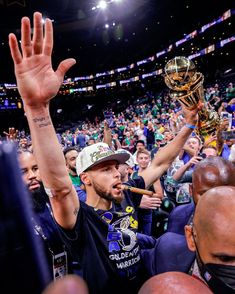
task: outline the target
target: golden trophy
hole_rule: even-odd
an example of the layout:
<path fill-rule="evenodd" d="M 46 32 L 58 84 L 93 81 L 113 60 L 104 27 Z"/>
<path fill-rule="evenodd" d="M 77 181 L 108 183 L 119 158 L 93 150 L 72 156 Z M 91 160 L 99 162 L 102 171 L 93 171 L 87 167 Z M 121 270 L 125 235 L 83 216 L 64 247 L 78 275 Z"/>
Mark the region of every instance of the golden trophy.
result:
<path fill-rule="evenodd" d="M 199 118 L 198 122 L 197 129 L 195 129 L 196 134 L 205 139 L 210 136 L 215 134 L 219 126 L 220 122 L 219 116 L 217 112 L 207 105 L 204 96 L 204 90 L 203 85 L 204 77 L 202 73 L 196 71 L 196 67 L 194 63 L 189 59 L 182 56 L 178 56 L 168 61 L 165 67 L 164 72 L 165 70 L 164 79 L 166 84 L 170 89 L 170 97 L 177 100 L 188 109 L 191 110 L 202 104 L 204 105 L 201 108 L 198 113 Z"/>

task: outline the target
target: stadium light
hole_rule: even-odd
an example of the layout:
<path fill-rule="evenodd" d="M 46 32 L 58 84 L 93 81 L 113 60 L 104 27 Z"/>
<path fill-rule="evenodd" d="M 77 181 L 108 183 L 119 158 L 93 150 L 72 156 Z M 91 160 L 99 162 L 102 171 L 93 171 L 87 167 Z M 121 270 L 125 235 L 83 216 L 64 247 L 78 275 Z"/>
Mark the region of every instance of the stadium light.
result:
<path fill-rule="evenodd" d="M 100 7 L 98 8 L 105 9 L 106 9 L 107 5 L 107 2 L 103 0 L 100 1 L 98 6 Z"/>

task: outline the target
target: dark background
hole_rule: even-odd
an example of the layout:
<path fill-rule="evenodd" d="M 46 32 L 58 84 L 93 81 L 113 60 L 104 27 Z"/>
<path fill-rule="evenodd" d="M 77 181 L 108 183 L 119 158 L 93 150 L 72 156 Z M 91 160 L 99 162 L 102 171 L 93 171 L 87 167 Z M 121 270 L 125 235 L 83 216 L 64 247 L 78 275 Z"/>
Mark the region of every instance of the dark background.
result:
<path fill-rule="evenodd" d="M 53 64 L 57 67 L 59 60 L 69 57 L 77 58 L 77 65 L 69 72 L 69 76 L 78 76 L 102 71 L 124 66 L 155 54 L 194 30 L 222 15 L 227 9 L 234 8 L 234 1 L 208 0 L 204 1 L 200 0 L 123 0 L 109 4 L 106 10 L 92 10 L 92 7 L 98 4 L 98 0 L 16 0 L 0 0 L 0 82 L 13 82 L 14 78 L 12 62 L 10 58 L 7 37 L 10 32 L 14 32 L 19 35 L 21 17 L 26 15 L 32 19 L 33 11 L 41 11 L 43 15 L 54 20 L 55 36 L 55 43 L 53 59 Z M 220 36 L 219 26 L 206 32 L 204 40 L 206 47 L 211 39 L 215 41 L 224 33 L 229 35 L 229 31 L 234 32 L 234 17 L 232 17 L 232 25 L 224 25 Z M 234 63 L 234 45 L 230 44 L 227 48 L 231 56 L 222 56 L 222 63 L 216 57 L 211 64 L 212 72 L 224 65 L 226 58 L 226 64 Z M 110 25 L 109 30 L 104 27 L 106 22 Z M 202 42 L 200 41 L 201 48 L 203 48 Z M 187 47 L 183 53 L 187 53 Z M 111 25 L 115 21 L 115 26 Z M 204 64 L 204 60 L 200 66 Z"/>

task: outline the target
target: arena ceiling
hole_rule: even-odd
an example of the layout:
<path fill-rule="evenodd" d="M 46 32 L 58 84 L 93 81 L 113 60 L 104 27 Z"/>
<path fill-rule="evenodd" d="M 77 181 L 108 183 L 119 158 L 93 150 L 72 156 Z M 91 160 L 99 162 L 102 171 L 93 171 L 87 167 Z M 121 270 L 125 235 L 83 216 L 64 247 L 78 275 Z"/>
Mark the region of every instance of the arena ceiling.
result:
<path fill-rule="evenodd" d="M 71 75 L 89 74 L 126 65 L 151 55 L 166 48 L 170 44 L 180 39 L 185 34 L 189 33 L 224 13 L 227 9 L 234 8 L 230 0 L 223 1 L 219 0 L 136 0 L 108 0 L 106 9 L 100 9 L 99 0 L 0 0 L 0 82 L 9 82 L 14 79 L 12 62 L 10 58 L 7 37 L 10 31 L 19 35 L 21 17 L 26 15 L 32 17 L 33 11 L 41 11 L 44 17 L 49 17 L 54 20 L 55 36 L 55 46 L 53 60 L 55 66 L 62 58 L 75 57 L 79 63 L 71 70 Z"/>

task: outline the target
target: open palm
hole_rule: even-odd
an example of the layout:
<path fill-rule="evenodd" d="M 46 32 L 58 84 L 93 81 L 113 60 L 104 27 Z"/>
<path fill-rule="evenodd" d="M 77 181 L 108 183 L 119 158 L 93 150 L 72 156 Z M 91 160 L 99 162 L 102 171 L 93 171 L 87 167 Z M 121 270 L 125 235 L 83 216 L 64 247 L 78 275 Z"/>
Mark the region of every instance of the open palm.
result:
<path fill-rule="evenodd" d="M 31 38 L 31 33 L 30 22 L 28 18 L 24 17 L 21 24 L 21 51 L 20 51 L 16 37 L 13 33 L 9 35 L 9 45 L 14 63 L 16 79 L 19 92 L 23 100 L 25 105 L 34 106 L 45 104 L 56 95 L 63 81 L 64 75 L 68 70 L 76 61 L 73 59 L 67 59 L 61 62 L 56 71 L 53 70 L 51 62 L 51 57 L 53 46 L 53 29 L 51 20 L 47 19 L 45 25 L 45 32 L 43 36 L 43 32 L 42 15 L 37 12 L 34 15 L 34 31 L 32 41 Z"/>

